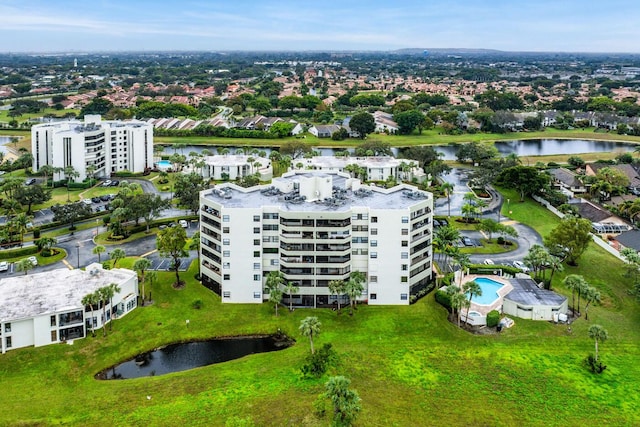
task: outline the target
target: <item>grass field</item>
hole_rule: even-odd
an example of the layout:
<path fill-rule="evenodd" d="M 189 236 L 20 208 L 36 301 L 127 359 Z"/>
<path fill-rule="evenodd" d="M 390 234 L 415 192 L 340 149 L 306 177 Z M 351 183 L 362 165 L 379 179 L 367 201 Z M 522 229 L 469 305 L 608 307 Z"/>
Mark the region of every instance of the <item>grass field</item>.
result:
<path fill-rule="evenodd" d="M 474 336 L 460 330 L 446 320 L 445 310 L 433 300 L 433 293 L 409 307 L 361 306 L 353 317 L 328 310 L 280 310 L 281 316 L 275 317 L 271 305 L 221 305 L 219 297 L 194 282 L 194 266 L 182 276 L 189 282 L 184 290 L 175 290 L 169 285 L 173 273 L 160 273 L 160 284 L 152 288 L 154 305 L 138 309 L 114 323 L 114 333 L 76 341 L 73 346 L 61 345 L 11 351 L 0 357 L 0 370 L 5 398 L 0 425 L 224 425 L 229 416 L 252 420 L 257 425 L 328 425 L 312 416 L 312 406 L 326 379 L 302 379 L 298 370 L 308 350 L 308 341 L 296 333 L 300 320 L 309 315 L 319 316 L 323 328 L 316 345 L 331 341 L 340 355 L 340 363 L 331 373 L 346 375 L 361 396 L 363 409 L 356 425 L 537 425 L 635 425 L 640 423 L 638 386 L 640 367 L 637 363 L 640 339 L 638 303 L 627 295 L 628 281 L 622 274 L 622 263 L 592 247 L 580 262 L 580 271 L 604 292 L 603 304 L 592 308 L 588 322 L 582 318 L 573 323 L 571 334 L 565 326 L 516 319 L 516 326 L 498 335 Z M 163 376 L 117 381 L 97 381 L 93 374 L 139 353 L 170 342 L 211 337 L 274 332 L 278 327 L 299 341 L 289 350 L 253 355 L 230 362 Z M 597 377 L 582 367 L 582 360 L 594 347 L 585 330 L 595 321 L 607 327 L 611 338 L 600 347 L 607 370 Z M 527 219 L 537 224 L 549 221 L 541 208 L 524 204 L 512 207 L 514 219 Z M 204 302 L 201 311 L 191 308 L 195 299 Z M 124 259 L 119 265 L 128 266 L 134 259 Z"/>

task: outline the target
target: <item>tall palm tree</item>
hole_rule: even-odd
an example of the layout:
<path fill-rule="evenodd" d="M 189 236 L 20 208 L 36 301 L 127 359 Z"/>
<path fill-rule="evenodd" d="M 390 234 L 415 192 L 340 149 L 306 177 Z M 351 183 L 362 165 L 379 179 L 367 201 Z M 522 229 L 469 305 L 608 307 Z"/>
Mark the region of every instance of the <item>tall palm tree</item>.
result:
<path fill-rule="evenodd" d="M 448 217 L 450 217 L 451 216 L 450 211 L 450 199 L 454 189 L 454 185 L 451 183 L 447 182 L 443 182 L 440 187 L 440 192 L 441 190 L 445 194 L 447 198 L 448 212 Z"/>
<path fill-rule="evenodd" d="M 112 315 L 111 321 L 109 326 L 110 330 L 111 332 L 112 330 L 112 326 L 115 320 L 113 316 L 114 315 L 113 300 L 114 295 L 120 292 L 121 288 L 115 283 L 110 283 L 108 286 L 109 290 L 108 293 L 110 304 L 111 315 Z M 117 315 L 117 311 L 116 309 L 116 313 Z"/>
<path fill-rule="evenodd" d="M 474 296 L 482 296 L 482 289 L 478 283 L 474 281 L 471 281 L 464 284 L 463 288 L 463 292 L 468 295 L 468 301 L 466 317 L 468 323 L 469 312 L 471 301 Z"/>
<path fill-rule="evenodd" d="M 468 306 L 469 302 L 466 297 L 463 293 L 458 292 L 451 295 L 450 296 L 451 305 L 455 312 L 457 317 L 457 324 L 459 328 L 460 326 L 461 316 L 461 312 L 464 307 Z"/>
<path fill-rule="evenodd" d="M 53 175 L 55 171 L 53 167 L 53 166 L 47 164 L 40 167 L 39 171 L 44 177 L 44 184 L 46 188 L 48 184 L 48 178 L 50 175 L 53 179 Z"/>
<path fill-rule="evenodd" d="M 354 307 L 357 300 L 357 297 L 361 295 L 364 289 L 364 283 L 366 278 L 364 273 L 359 271 L 353 271 L 350 276 L 349 280 L 345 283 L 345 293 L 349 296 L 350 310 L 350 314 L 353 315 Z"/>
<path fill-rule="evenodd" d="M 65 167 L 63 173 L 64 171 L 65 178 L 67 181 L 67 196 L 68 194 L 67 202 L 71 201 L 70 200 L 69 191 L 70 183 L 73 179 L 74 180 L 80 176 L 80 174 L 72 167 L 74 166 L 68 166 L 66 167 Z"/>
<path fill-rule="evenodd" d="M 92 251 L 93 254 L 98 256 L 98 261 L 100 264 L 101 260 L 101 254 L 105 252 L 106 250 L 105 246 L 102 245 L 98 245 L 94 247 Z"/>
<path fill-rule="evenodd" d="M 30 219 L 25 213 L 21 213 L 12 218 L 16 226 L 16 230 L 20 236 L 20 242 L 23 243 L 24 239 L 24 234 L 28 231 L 28 227 Z"/>
<path fill-rule="evenodd" d="M 200 245 L 201 241 L 200 236 L 200 231 L 196 231 L 192 236 L 190 241 L 189 242 L 188 248 L 191 252 L 193 250 L 197 251 L 198 269 L 198 278 L 200 275 L 201 258 L 200 255 Z"/>
<path fill-rule="evenodd" d="M 600 303 L 601 299 L 601 295 L 599 291 L 594 287 L 589 287 L 585 290 L 584 294 L 584 298 L 586 302 L 585 309 L 585 320 L 588 320 L 588 309 L 591 303 L 596 302 Z"/>
<path fill-rule="evenodd" d="M 337 297 L 337 311 L 339 315 L 340 313 L 340 298 L 343 293 L 344 295 L 345 289 L 345 282 L 341 280 L 333 280 L 329 282 L 328 287 L 329 291 L 331 295 L 336 295 Z"/>
<path fill-rule="evenodd" d="M 569 274 L 571 275 L 566 276 L 563 282 L 567 288 L 572 291 L 572 311 L 575 317 L 576 312 L 575 301 L 575 294 L 579 287 L 580 288 L 585 281 L 581 275 L 573 274 Z"/>
<path fill-rule="evenodd" d="M 23 258 L 16 263 L 16 267 L 17 271 L 24 271 L 25 275 L 27 275 L 29 270 L 33 269 L 35 266 L 32 261 L 28 258 Z"/>
<path fill-rule="evenodd" d="M 152 265 L 151 261 L 146 258 L 138 258 L 134 263 L 132 267 L 134 271 L 138 272 L 140 276 L 140 281 L 138 282 L 142 284 L 141 291 L 141 300 L 144 305 L 145 291 L 144 287 L 145 279 L 145 273 Z"/>
<path fill-rule="evenodd" d="M 93 184 L 94 175 L 96 171 L 96 166 L 94 165 L 90 165 L 86 166 L 86 173 L 89 178 L 90 182 L 90 186 L 94 185 Z"/>
<path fill-rule="evenodd" d="M 291 311 L 293 310 L 292 306 L 293 300 L 293 294 L 298 292 L 300 287 L 296 286 L 296 283 L 289 281 L 286 285 L 284 291 L 288 296 L 289 298 L 289 310 Z"/>
<path fill-rule="evenodd" d="M 316 316 L 309 316 L 302 320 L 299 329 L 303 336 L 309 337 L 310 343 L 311 354 L 314 354 L 314 348 L 313 337 L 319 335 L 321 323 Z"/>
<path fill-rule="evenodd" d="M 110 299 L 109 294 L 111 291 L 109 286 L 105 286 L 98 289 L 96 292 L 103 309 L 102 321 L 103 337 L 106 337 L 106 320 L 107 322 L 106 313 L 106 307 L 107 303 Z"/>
<path fill-rule="evenodd" d="M 590 338 L 594 339 L 595 343 L 595 361 L 598 362 L 598 346 L 599 342 L 603 342 L 607 340 L 608 336 L 608 331 L 600 325 L 594 324 L 589 327 L 588 332 Z"/>
<path fill-rule="evenodd" d="M 118 249 L 113 250 L 110 255 L 110 257 L 113 261 L 113 268 L 115 268 L 118 261 L 119 260 L 126 257 L 126 252 L 122 249 L 118 248 Z"/>
<path fill-rule="evenodd" d="M 84 296 L 81 302 L 84 306 L 89 306 L 91 311 L 91 318 L 90 320 L 92 336 L 96 337 L 95 336 L 95 328 L 93 320 L 94 306 L 97 306 L 99 299 L 97 292 L 93 292 Z"/>
<path fill-rule="evenodd" d="M 274 304 L 275 308 L 275 313 L 278 317 L 278 306 L 282 298 L 282 291 L 281 287 L 285 282 L 284 276 L 281 271 L 277 270 L 278 271 L 272 271 L 268 273 L 265 287 L 269 294 L 269 301 Z"/>
<path fill-rule="evenodd" d="M 145 281 L 148 282 L 149 286 L 149 300 L 151 300 L 152 295 L 151 288 L 157 278 L 157 271 L 156 271 L 151 270 L 146 272 L 145 277 Z"/>

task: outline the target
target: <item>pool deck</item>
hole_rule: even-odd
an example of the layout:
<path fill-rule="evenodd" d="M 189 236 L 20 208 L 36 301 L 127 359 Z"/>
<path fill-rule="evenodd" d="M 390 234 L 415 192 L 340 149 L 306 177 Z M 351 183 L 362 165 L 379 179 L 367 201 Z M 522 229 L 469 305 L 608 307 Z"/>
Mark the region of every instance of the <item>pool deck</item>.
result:
<path fill-rule="evenodd" d="M 513 287 L 506 278 L 500 276 L 486 275 L 479 275 L 471 274 L 464 277 L 462 281 L 462 285 L 478 278 L 484 278 L 489 279 L 504 285 L 503 287 L 497 290 L 498 297 L 494 302 L 489 305 L 478 304 L 472 301 L 469 310 L 478 312 L 485 316 L 492 310 L 496 310 L 502 312 L 503 297 L 513 290 Z"/>

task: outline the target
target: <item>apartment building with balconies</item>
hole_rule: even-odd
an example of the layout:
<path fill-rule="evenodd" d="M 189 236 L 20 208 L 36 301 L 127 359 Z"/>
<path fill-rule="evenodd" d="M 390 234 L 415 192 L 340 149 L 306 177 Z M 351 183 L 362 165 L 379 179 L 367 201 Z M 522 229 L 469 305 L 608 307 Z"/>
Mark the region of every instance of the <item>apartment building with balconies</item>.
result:
<path fill-rule="evenodd" d="M 365 290 L 358 299 L 373 304 L 409 304 L 410 298 L 432 281 L 432 254 L 431 245 L 433 196 L 408 185 L 399 185 L 389 189 L 367 186 L 347 174 L 312 171 L 293 171 L 273 180 L 272 184 L 245 188 L 232 184 L 223 184 L 200 193 L 202 283 L 220 294 L 224 303 L 260 303 L 268 299 L 265 289 L 267 274 L 279 269 L 287 283 L 292 282 L 300 289 L 294 295 L 284 295 L 287 303 L 291 298 L 295 306 L 320 307 L 334 304 L 339 298 L 346 303 L 346 296 L 331 295 L 328 287 L 331 280 L 347 280 L 353 271 L 363 272 L 366 277 Z"/>

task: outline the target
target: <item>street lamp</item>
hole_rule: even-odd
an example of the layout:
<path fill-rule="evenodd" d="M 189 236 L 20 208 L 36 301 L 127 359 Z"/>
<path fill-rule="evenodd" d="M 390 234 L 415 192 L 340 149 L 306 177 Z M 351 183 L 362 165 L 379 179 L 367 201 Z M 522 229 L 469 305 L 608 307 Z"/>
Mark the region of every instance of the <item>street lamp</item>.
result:
<path fill-rule="evenodd" d="M 79 260 L 80 254 L 80 246 L 79 242 L 76 246 L 77 252 L 77 267 L 79 270 L 80 266 L 80 258 Z"/>
<path fill-rule="evenodd" d="M 96 238 L 97 238 L 99 231 L 99 220 L 97 217 L 96 222 L 96 233 L 95 231 Z"/>
<path fill-rule="evenodd" d="M 510 199 L 507 199 L 508 212 L 510 216 L 512 212 L 510 209 Z"/>

